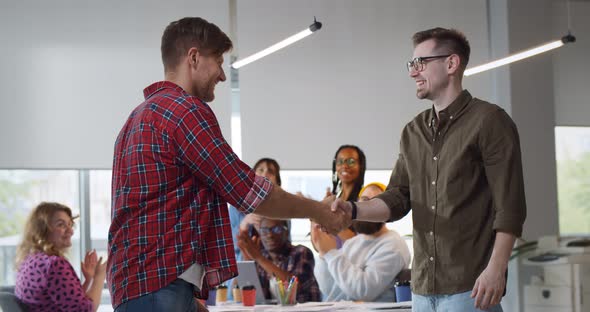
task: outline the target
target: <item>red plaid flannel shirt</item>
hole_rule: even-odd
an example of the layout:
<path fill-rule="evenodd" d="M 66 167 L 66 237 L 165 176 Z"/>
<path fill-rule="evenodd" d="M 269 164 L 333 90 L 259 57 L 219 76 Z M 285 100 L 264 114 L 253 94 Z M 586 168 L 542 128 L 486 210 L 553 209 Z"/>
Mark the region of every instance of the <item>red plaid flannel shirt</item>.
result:
<path fill-rule="evenodd" d="M 216 117 L 209 106 L 171 82 L 157 82 L 144 89 L 145 101 L 132 112 L 116 140 L 113 167 L 111 224 L 108 237 L 108 258 L 107 279 L 114 307 L 167 286 L 193 264 L 197 263 L 203 266 L 205 275 L 201 297 L 206 296 L 208 289 L 237 275 L 233 244 L 227 206 L 228 202 L 246 213 L 252 212 L 267 197 L 273 186 L 267 179 L 256 176 L 252 170 L 237 157 L 222 136 Z"/>

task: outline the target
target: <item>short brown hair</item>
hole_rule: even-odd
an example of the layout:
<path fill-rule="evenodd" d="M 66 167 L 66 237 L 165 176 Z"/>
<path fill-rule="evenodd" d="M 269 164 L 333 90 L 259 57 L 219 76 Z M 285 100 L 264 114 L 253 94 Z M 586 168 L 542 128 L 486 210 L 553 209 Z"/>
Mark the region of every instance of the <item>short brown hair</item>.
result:
<path fill-rule="evenodd" d="M 464 71 L 468 63 L 470 54 L 470 46 L 468 41 L 463 33 L 454 29 L 447 29 L 438 27 L 415 33 L 412 38 L 414 46 L 431 39 L 434 39 L 436 43 L 435 49 L 439 50 L 438 52 L 444 53 L 457 54 L 459 57 L 461 62 L 461 66 Z"/>
<path fill-rule="evenodd" d="M 275 167 L 276 173 L 276 177 L 277 185 L 281 186 L 280 167 L 278 163 L 275 159 L 269 158 L 260 158 L 255 164 L 253 168 L 255 171 L 261 164 L 266 163 L 268 167 L 270 165 Z"/>
<path fill-rule="evenodd" d="M 54 214 L 59 211 L 63 211 L 68 215 L 72 222 L 76 217 L 73 216 L 70 208 L 62 204 L 54 202 L 41 202 L 32 212 L 29 216 L 25 225 L 23 241 L 17 246 L 16 264 L 17 270 L 25 258 L 32 253 L 41 252 L 46 254 L 64 257 L 64 250 L 57 249 L 48 239 L 50 230 L 50 221 Z"/>
<path fill-rule="evenodd" d="M 216 25 L 198 17 L 186 17 L 168 24 L 163 34 L 161 42 L 161 53 L 165 71 L 173 70 L 179 64 L 181 57 L 187 53 L 190 48 L 195 47 L 198 49 L 200 54 L 219 56 L 231 50 L 233 46 L 232 42 L 226 34 Z"/>

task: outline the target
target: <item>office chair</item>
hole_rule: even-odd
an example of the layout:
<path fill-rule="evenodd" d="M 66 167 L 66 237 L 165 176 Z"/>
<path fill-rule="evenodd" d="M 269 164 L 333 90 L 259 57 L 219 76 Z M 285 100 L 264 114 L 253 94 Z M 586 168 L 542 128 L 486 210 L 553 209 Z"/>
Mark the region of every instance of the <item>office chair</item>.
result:
<path fill-rule="evenodd" d="M 27 311 L 27 307 L 12 293 L 8 292 L 0 292 L 0 310 L 7 312 L 25 312 Z"/>

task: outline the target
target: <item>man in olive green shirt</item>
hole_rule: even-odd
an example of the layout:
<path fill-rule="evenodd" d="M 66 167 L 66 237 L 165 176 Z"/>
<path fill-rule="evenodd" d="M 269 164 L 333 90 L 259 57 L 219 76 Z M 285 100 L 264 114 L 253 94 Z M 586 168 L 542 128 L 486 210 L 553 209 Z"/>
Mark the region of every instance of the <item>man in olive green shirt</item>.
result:
<path fill-rule="evenodd" d="M 414 261 L 412 267 L 413 306 L 415 311 L 503 311 L 499 303 L 505 291 L 508 260 L 516 237 L 521 235 L 526 212 L 520 145 L 516 126 L 506 112 L 498 106 L 478 99 L 462 88 L 463 73 L 468 62 L 470 50 L 469 44 L 463 34 L 455 30 L 435 28 L 414 34 L 414 57 L 407 65 L 410 77 L 416 81 L 416 97 L 432 101 L 433 107 L 421 113 L 405 126 L 401 136 L 400 153 L 386 191 L 371 201 L 355 204 L 338 200 L 333 203 L 332 210 L 350 214 L 352 219 L 371 221 L 398 220 L 413 210 Z"/>

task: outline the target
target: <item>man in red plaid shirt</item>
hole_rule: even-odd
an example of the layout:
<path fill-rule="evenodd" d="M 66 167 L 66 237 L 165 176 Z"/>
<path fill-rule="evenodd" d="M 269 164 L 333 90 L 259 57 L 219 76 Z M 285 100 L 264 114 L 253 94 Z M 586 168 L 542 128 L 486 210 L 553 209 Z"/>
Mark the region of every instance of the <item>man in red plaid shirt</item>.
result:
<path fill-rule="evenodd" d="M 256 176 L 252 170 L 237 157 L 223 137 L 215 116 L 207 102 L 214 100 L 214 90 L 217 83 L 227 79 L 222 68 L 224 54 L 232 48 L 232 41 L 215 25 L 197 17 L 181 19 L 170 24 L 162 36 L 161 50 L 166 80 L 149 85 L 144 91 L 145 101 L 133 110 L 118 136 L 115 145 L 113 166 L 111 223 L 108 239 L 108 284 L 115 311 L 188 311 L 207 310 L 194 301 L 195 290 L 200 298 L 207 296 L 208 290 L 237 275 L 237 271 L 227 207 L 227 202 L 246 213 L 254 213 L 273 218 L 313 218 L 335 234 L 345 222 L 346 215 L 331 213 L 329 205 L 290 194 L 275 186 L 266 178 Z"/>

